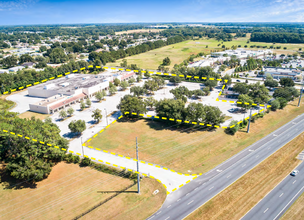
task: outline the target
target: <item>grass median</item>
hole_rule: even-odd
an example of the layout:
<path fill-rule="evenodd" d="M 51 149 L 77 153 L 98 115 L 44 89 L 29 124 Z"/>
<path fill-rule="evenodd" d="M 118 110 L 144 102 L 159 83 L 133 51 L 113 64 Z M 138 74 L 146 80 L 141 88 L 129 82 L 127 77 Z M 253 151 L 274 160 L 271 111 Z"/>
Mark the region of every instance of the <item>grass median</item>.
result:
<path fill-rule="evenodd" d="M 141 119 L 132 121 L 128 120 L 121 120 L 111 126 L 87 144 L 91 146 L 112 152 L 135 158 L 136 156 L 136 137 L 138 138 L 139 152 L 139 158 L 142 160 L 162 165 L 180 172 L 187 173 L 202 173 L 208 171 L 242 150 L 275 130 L 304 112 L 304 99 L 300 108 L 296 107 L 297 101 L 295 101 L 286 106 L 285 109 L 270 113 L 252 123 L 251 122 L 250 134 L 246 133 L 246 128 L 239 131 L 233 136 L 227 135 L 222 128 L 210 131 L 198 128 L 196 129 L 176 128 L 176 126 L 171 126 L 163 122 L 159 122 Z"/>
<path fill-rule="evenodd" d="M 221 219 L 238 220 L 243 216 L 283 179 L 301 162 L 295 158 L 303 150 L 304 134 L 302 134 L 287 144 L 269 157 L 246 174 L 234 183 L 206 203 L 186 218 L 187 220 L 202 219 Z"/>

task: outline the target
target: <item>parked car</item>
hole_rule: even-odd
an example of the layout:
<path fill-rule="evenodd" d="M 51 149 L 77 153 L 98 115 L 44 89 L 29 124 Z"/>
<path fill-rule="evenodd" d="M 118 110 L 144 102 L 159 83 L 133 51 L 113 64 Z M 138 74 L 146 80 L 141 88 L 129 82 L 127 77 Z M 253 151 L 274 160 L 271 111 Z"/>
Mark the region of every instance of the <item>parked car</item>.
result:
<path fill-rule="evenodd" d="M 236 82 L 240 82 L 241 81 L 237 79 Z"/>
<path fill-rule="evenodd" d="M 292 176 L 296 176 L 299 172 L 298 170 L 293 170 L 295 171 L 292 171 L 290 175 Z"/>

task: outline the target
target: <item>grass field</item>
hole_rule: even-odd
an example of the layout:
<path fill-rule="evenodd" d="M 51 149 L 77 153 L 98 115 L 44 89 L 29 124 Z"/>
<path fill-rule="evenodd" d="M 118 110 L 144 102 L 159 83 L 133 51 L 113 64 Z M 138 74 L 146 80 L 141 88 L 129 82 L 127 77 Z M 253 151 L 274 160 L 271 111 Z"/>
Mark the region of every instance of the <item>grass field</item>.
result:
<path fill-rule="evenodd" d="M 244 215 L 256 204 L 284 178 L 301 162 L 295 158 L 303 149 L 304 134 L 302 134 L 287 144 L 242 177 L 223 191 L 210 200 L 185 219 L 190 220 L 203 219 L 232 220 L 238 220 Z M 289 219 L 296 219 L 294 218 L 286 218 Z M 301 207 L 303 209 L 303 202 Z M 303 219 L 302 217 L 297 219 Z"/>
<path fill-rule="evenodd" d="M 221 50 L 222 45 L 230 48 L 234 45 L 243 47 L 248 44 L 248 49 L 250 45 L 263 46 L 269 46 L 274 44 L 270 43 L 256 42 L 251 42 L 247 44 L 248 36 L 243 38 L 233 39 L 232 41 L 224 42 L 219 46 L 217 45 L 221 43 L 214 39 L 206 39 L 190 40 L 167 46 L 136 55 L 125 58 L 129 64 L 137 64 L 140 68 L 147 69 L 157 69 L 162 62 L 165 57 L 169 57 L 171 61 L 169 68 L 171 69 L 176 64 L 180 64 L 184 60 L 188 58 L 192 54 L 196 54 L 200 52 L 210 53 L 211 50 Z M 304 48 L 304 44 L 281 44 L 277 43 L 273 46 L 281 46 L 282 49 L 278 50 L 272 50 L 278 54 L 292 54 L 300 48 Z M 107 66 L 120 66 L 122 60 L 118 60 L 114 63 L 108 63 Z M 287 50 L 283 50 L 284 47 L 287 47 Z M 253 50 L 258 50 L 257 48 L 253 48 Z M 208 48 L 205 47 L 208 45 Z"/>
<path fill-rule="evenodd" d="M 131 180 L 100 172 L 87 167 L 81 168 L 75 164 L 67 164 L 62 162 L 56 165 L 47 179 L 40 182 L 35 186 L 24 186 L 17 189 L 5 189 L 6 185 L 6 181 L 11 179 L 2 174 L 1 176 L 2 180 L 0 188 L 0 196 L 1 202 L 0 215 L 0 219 L 72 219 L 78 215 L 86 211 L 95 205 L 106 200 L 117 192 L 133 184 Z M 166 197 L 165 189 L 157 181 L 150 179 L 142 179 L 142 191 L 140 195 L 134 192 L 136 187 L 130 188 L 117 196 L 111 199 L 87 215 L 91 219 L 100 219 L 100 215 L 105 219 L 126 219 L 137 213 L 141 213 L 142 219 L 146 218 L 152 213 L 159 209 Z M 152 195 L 152 192 L 158 188 L 160 192 L 156 195 Z M 149 206 L 149 210 L 145 209 Z"/>
<path fill-rule="evenodd" d="M 180 128 L 176 130 L 175 126 L 171 127 L 164 123 L 141 119 L 134 121 L 128 121 L 122 120 L 112 125 L 101 134 L 94 138 L 87 145 L 117 153 L 135 158 L 135 138 L 138 137 L 139 151 L 139 159 L 166 166 L 177 171 L 187 173 L 189 169 L 193 173 L 206 172 L 234 155 L 246 147 L 260 139 L 299 115 L 304 112 L 304 99 L 300 108 L 295 107 L 296 101 L 290 104 L 283 110 L 279 110 L 276 112 L 271 112 L 263 118 L 258 119 L 255 123 L 251 123 L 250 134 L 246 133 L 246 129 L 241 130 L 233 136 L 227 135 L 223 129 L 218 129 L 210 131 L 205 130 Z"/>
<path fill-rule="evenodd" d="M 292 219 L 293 220 L 300 220 L 304 219 L 304 195 L 302 192 L 302 194 L 294 203 L 280 219 L 281 220 L 288 220 Z"/>
<path fill-rule="evenodd" d="M 43 114 L 29 111 L 28 111 L 23 113 L 22 113 L 19 115 L 17 116 L 21 118 L 25 118 L 29 119 L 34 116 L 36 119 L 40 119 L 43 120 L 47 117 L 51 115 L 47 114 Z"/>
<path fill-rule="evenodd" d="M 13 101 L 2 99 L 0 97 L 0 111 L 3 110 L 7 110 L 13 107 L 15 104 Z"/>
<path fill-rule="evenodd" d="M 123 31 L 117 32 L 114 34 L 118 35 L 125 34 L 134 33 L 138 33 L 153 32 L 160 32 L 165 29 L 135 29 L 137 30 L 133 30 Z"/>

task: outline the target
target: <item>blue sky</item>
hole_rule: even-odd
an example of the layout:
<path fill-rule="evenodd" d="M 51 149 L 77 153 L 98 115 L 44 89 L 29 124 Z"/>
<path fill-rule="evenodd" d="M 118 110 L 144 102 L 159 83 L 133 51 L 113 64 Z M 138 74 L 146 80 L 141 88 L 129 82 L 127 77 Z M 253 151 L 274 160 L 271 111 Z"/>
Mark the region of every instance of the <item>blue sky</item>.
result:
<path fill-rule="evenodd" d="M 84 23 L 114 23 L 157 22 L 304 22 L 304 0 L 152 0 L 148 1 L 142 0 L 110 0 L 106 1 L 102 0 L 29 0 L 0 1 L 0 25 L 43 24 L 61 24 Z"/>

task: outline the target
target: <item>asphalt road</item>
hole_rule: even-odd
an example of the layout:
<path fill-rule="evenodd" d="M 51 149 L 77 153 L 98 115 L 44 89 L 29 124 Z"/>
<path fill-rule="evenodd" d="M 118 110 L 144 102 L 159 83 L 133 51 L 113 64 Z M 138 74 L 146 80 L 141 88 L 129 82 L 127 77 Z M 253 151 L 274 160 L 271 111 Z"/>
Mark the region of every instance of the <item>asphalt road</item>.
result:
<path fill-rule="evenodd" d="M 272 154 L 304 131 L 304 113 L 278 129 L 237 154 L 215 168 L 187 184 L 176 191 L 168 195 L 166 200 L 161 209 L 160 209 L 150 217 L 148 219 L 173 220 L 183 219 L 201 206 L 215 196 L 249 171 Z"/>
<path fill-rule="evenodd" d="M 285 212 L 301 194 L 304 188 L 304 163 L 301 163 L 296 169 L 299 170 L 299 174 L 297 176 L 293 176 L 289 175 L 281 182 L 266 196 L 252 209 L 241 219 L 243 220 L 250 220 L 255 219 L 262 220 L 279 219 Z"/>

